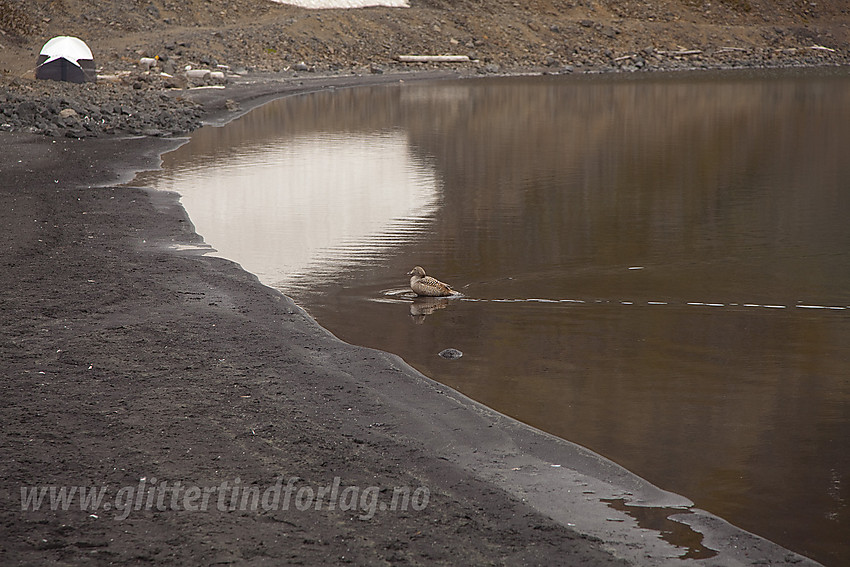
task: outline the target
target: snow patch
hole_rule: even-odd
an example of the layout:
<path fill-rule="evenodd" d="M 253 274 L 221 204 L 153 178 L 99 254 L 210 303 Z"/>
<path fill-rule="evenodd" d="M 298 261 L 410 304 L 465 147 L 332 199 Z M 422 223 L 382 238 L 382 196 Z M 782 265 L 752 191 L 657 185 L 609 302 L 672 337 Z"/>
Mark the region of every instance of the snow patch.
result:
<path fill-rule="evenodd" d="M 408 0 L 272 0 L 273 2 L 301 7 L 311 9 L 359 8 L 376 6 L 391 7 L 409 7 Z"/>

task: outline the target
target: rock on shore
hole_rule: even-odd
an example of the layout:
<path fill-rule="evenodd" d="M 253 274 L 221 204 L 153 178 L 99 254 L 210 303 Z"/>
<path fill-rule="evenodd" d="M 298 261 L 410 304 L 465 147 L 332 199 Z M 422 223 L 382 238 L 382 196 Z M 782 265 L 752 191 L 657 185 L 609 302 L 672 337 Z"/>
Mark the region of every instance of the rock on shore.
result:
<path fill-rule="evenodd" d="M 78 84 L 52 81 L 15 81 L 0 90 L 0 130 L 38 133 L 56 137 L 86 138 L 106 134 L 160 136 L 186 133 L 200 126 L 203 112 L 200 106 L 192 102 L 158 92 L 146 91 L 101 83 Z"/>

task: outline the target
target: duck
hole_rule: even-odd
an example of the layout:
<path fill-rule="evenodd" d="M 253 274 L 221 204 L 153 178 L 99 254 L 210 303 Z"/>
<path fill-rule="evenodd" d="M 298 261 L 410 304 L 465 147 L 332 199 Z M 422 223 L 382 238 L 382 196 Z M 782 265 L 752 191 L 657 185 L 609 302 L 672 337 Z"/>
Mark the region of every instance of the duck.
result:
<path fill-rule="evenodd" d="M 435 297 L 442 297 L 454 295 L 457 293 L 451 286 L 432 277 L 426 275 L 425 270 L 420 266 L 415 266 L 407 275 L 411 276 L 410 282 L 410 286 L 413 292 L 418 296 Z"/>

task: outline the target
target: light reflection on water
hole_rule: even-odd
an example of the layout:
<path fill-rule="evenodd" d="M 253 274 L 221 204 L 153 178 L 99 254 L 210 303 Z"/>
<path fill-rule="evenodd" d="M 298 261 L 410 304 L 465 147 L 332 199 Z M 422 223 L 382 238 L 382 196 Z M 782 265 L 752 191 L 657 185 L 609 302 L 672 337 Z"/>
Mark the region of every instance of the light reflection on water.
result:
<path fill-rule="evenodd" d="M 521 79 L 370 88 L 300 97 L 271 104 L 224 128 L 198 131 L 192 142 L 167 157 L 164 172 L 149 183 L 188 194 L 194 173 L 239 162 L 238 153 L 263 147 L 226 183 L 228 198 L 198 190 L 195 204 L 184 198 L 189 215 L 206 241 L 300 302 L 325 326 L 345 340 L 397 353 L 425 373 L 501 411 L 590 448 L 740 526 L 832 565 L 850 554 L 848 507 L 850 472 L 850 289 L 850 80 L 846 77 L 788 73 L 763 76 L 710 74 L 634 79 Z M 250 194 L 258 183 L 251 175 L 270 155 L 291 151 L 288 169 L 264 174 L 282 188 L 307 169 L 301 190 L 342 207 L 350 221 L 378 205 L 342 194 L 346 181 L 361 169 L 380 197 L 381 221 L 358 232 L 352 248 L 340 237 L 312 248 L 313 259 L 287 264 L 326 229 L 328 217 L 291 196 L 260 201 Z M 414 302 L 404 295 L 406 272 L 416 263 L 464 293 L 460 299 Z M 279 234 L 275 217 L 311 231 L 304 244 Z M 259 229 L 240 258 L 224 236 L 249 232 Z M 243 206 L 261 203 L 237 225 L 233 198 Z M 447 361 L 436 354 L 449 346 L 464 351 L 462 359 Z M 352 160 L 333 162 L 339 148 L 349 148 Z M 399 170 L 371 161 L 386 156 Z M 317 170 L 337 167 L 330 179 Z"/>
<path fill-rule="evenodd" d="M 411 153 L 402 134 L 398 132 L 380 132 L 367 135 L 335 135 L 326 133 L 310 136 L 279 137 L 226 155 L 218 155 L 213 165 L 205 160 L 183 162 L 167 170 L 155 183 L 159 189 L 180 192 L 182 205 L 189 211 L 197 232 L 216 248 L 217 255 L 236 260 L 270 285 L 285 286 L 308 272 L 314 277 L 325 267 L 337 271 L 339 264 L 379 257 L 381 250 L 409 237 L 437 206 L 438 184 L 432 171 Z"/>

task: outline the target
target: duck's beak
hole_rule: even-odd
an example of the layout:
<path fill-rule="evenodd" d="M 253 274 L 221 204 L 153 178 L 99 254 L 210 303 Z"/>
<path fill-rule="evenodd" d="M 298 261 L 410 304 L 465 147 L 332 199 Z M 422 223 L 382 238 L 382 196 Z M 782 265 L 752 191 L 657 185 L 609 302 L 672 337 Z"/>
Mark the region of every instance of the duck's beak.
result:
<path fill-rule="evenodd" d="M 411 276 L 414 275 L 414 271 L 412 270 L 410 271 L 405 275 Z"/>

